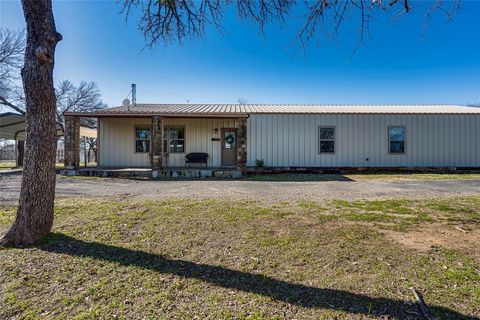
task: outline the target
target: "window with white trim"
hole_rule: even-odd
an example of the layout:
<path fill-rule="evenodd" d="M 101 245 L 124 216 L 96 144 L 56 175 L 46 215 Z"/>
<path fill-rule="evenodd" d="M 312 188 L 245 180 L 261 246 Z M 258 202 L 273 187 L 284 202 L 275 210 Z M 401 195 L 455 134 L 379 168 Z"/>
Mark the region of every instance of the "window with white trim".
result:
<path fill-rule="evenodd" d="M 150 152 L 150 135 L 151 129 L 148 127 L 136 127 L 135 130 L 135 152 L 140 153 L 146 153 Z"/>
<path fill-rule="evenodd" d="M 185 128 L 177 126 L 166 126 L 164 129 L 164 152 L 175 153 L 185 153 Z"/>
<path fill-rule="evenodd" d="M 319 127 L 319 153 L 324 154 L 334 154 L 335 152 L 335 127 Z"/>
<path fill-rule="evenodd" d="M 389 140 L 389 153 L 392 154 L 404 154 L 405 152 L 405 127 L 403 126 L 391 126 L 388 128 Z"/>

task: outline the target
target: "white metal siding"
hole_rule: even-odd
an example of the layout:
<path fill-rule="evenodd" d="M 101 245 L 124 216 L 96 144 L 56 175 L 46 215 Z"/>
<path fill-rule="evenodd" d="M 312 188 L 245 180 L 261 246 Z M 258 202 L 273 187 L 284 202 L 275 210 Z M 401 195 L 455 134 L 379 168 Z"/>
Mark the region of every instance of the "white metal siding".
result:
<path fill-rule="evenodd" d="M 135 126 L 151 126 L 151 120 L 139 118 L 135 119 L 121 118 L 100 118 L 100 162 L 101 166 L 109 166 L 116 167 L 125 166 L 146 167 L 150 167 L 150 159 L 148 153 L 135 153 Z"/>
<path fill-rule="evenodd" d="M 110 167 L 150 167 L 150 159 L 148 153 L 135 153 L 135 126 L 151 126 L 151 118 L 100 118 L 100 162 L 101 166 Z M 236 119 L 206 119 L 164 118 L 164 126 L 176 125 L 185 127 L 185 144 L 186 148 L 185 153 L 171 153 L 168 158 L 168 166 L 185 166 L 185 154 L 191 152 L 205 152 L 209 154 L 209 166 L 221 166 L 221 141 L 212 141 L 212 138 L 220 138 L 221 132 L 221 128 L 233 128 L 237 126 Z M 215 128 L 218 128 L 218 133 L 213 132 Z"/>
<path fill-rule="evenodd" d="M 480 115 L 472 114 L 465 115 L 459 114 L 320 114 L 316 115 L 296 114 L 251 114 L 248 120 L 247 161 L 248 166 L 255 166 L 255 159 L 264 159 L 265 166 L 288 167 L 429 167 L 469 167 L 480 166 Z M 388 154 L 388 126 L 404 126 L 406 133 L 405 154 Z M 335 126 L 335 154 L 318 154 L 318 126 Z"/>

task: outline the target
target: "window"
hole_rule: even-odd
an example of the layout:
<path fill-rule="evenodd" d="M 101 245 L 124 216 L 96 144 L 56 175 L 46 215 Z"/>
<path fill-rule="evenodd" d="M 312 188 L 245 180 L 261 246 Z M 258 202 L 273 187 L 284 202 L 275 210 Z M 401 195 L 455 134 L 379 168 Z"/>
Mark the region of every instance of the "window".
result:
<path fill-rule="evenodd" d="M 331 154 L 335 153 L 335 128 L 333 127 L 320 127 L 319 130 L 319 152 L 322 153 L 331 153 Z"/>
<path fill-rule="evenodd" d="M 135 130 L 135 152 L 140 153 L 146 153 L 150 152 L 150 133 L 151 129 L 147 127 L 136 127 Z"/>
<path fill-rule="evenodd" d="M 401 126 L 397 126 L 393 127 L 389 127 L 389 153 L 392 154 L 404 154 L 405 152 L 405 127 Z"/>
<path fill-rule="evenodd" d="M 164 132 L 164 151 L 171 153 L 185 153 L 185 127 L 165 127 Z"/>

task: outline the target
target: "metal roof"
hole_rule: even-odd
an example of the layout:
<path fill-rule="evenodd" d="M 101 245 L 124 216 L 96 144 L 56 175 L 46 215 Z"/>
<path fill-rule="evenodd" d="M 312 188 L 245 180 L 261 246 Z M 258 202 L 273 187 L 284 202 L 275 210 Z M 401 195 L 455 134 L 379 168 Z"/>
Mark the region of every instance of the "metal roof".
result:
<path fill-rule="evenodd" d="M 0 114 L 0 139 L 15 140 L 25 140 L 25 120 L 26 122 L 25 116 L 17 113 L 8 112 Z M 97 138 L 97 130 L 81 126 L 80 129 L 80 135 L 86 137 Z M 63 133 L 61 126 L 57 123 L 57 135 L 62 137 Z"/>
<path fill-rule="evenodd" d="M 229 117 L 247 116 L 250 114 L 480 114 L 480 108 L 455 105 L 320 105 L 298 104 L 191 104 L 135 104 L 137 105 L 123 106 L 110 108 L 99 110 L 92 112 L 82 112 L 78 113 L 72 112 L 65 113 L 65 115 L 92 116 L 149 116 L 153 115 L 172 116 L 186 116 L 194 117 L 198 116 Z"/>
<path fill-rule="evenodd" d="M 15 138 L 18 140 L 24 140 L 25 132 L 25 116 L 15 113 L 8 112 L 6 113 L 0 114 L 0 139 L 8 139 L 15 140 Z"/>

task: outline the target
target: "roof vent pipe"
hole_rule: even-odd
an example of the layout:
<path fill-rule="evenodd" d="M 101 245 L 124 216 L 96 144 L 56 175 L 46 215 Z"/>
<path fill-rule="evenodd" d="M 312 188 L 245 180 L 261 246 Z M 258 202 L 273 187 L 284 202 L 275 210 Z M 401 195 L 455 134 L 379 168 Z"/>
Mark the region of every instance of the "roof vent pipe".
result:
<path fill-rule="evenodd" d="M 135 106 L 136 106 L 136 84 L 132 83 L 134 84 L 131 84 L 132 100 L 132 105 Z"/>

